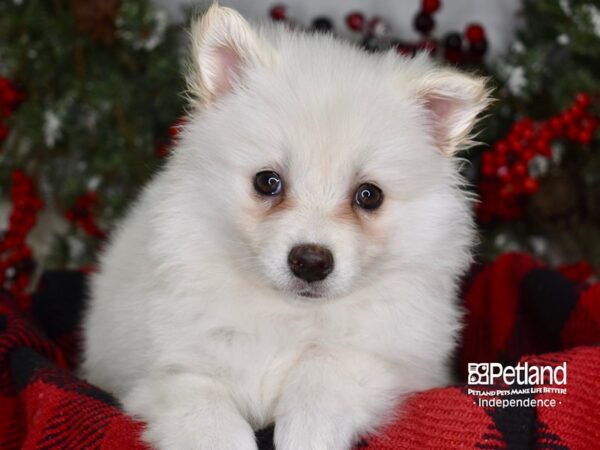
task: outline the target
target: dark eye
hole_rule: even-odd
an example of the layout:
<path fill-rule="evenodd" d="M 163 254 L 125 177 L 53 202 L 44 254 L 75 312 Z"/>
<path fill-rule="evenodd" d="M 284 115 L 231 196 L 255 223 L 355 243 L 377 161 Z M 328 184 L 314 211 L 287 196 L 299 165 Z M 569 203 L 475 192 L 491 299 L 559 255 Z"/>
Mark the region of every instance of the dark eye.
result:
<path fill-rule="evenodd" d="M 380 188 L 372 184 L 364 183 L 359 186 L 355 193 L 354 200 L 355 204 L 361 208 L 368 210 L 372 210 L 376 209 L 380 207 L 383 201 L 383 193 Z"/>
<path fill-rule="evenodd" d="M 256 174 L 254 182 L 254 187 L 257 192 L 263 195 L 270 196 L 274 196 L 280 194 L 282 191 L 282 181 L 280 176 L 276 172 L 272 171 L 263 171 Z"/>

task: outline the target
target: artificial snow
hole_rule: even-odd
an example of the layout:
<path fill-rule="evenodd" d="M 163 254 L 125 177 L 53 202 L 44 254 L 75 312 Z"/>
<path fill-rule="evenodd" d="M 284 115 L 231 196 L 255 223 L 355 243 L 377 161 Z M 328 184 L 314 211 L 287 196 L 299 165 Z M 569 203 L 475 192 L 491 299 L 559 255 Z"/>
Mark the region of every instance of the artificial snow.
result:
<path fill-rule="evenodd" d="M 47 111 L 44 115 L 44 125 L 43 129 L 44 137 L 44 141 L 47 147 L 52 148 L 56 142 L 57 138 L 60 136 L 61 124 L 59 117 L 55 113 L 51 111 Z"/>
<path fill-rule="evenodd" d="M 595 34 L 600 37 L 600 10 L 596 6 L 592 5 L 585 5 L 583 8 L 588 15 L 592 24 Z"/>
<path fill-rule="evenodd" d="M 527 83 L 524 68 L 521 66 L 517 66 L 508 72 L 507 86 L 510 91 L 513 95 L 519 96 L 522 92 Z"/>
<path fill-rule="evenodd" d="M 559 3 L 560 6 L 563 11 L 567 16 L 571 16 L 572 14 L 572 10 L 569 0 L 560 0 Z"/>

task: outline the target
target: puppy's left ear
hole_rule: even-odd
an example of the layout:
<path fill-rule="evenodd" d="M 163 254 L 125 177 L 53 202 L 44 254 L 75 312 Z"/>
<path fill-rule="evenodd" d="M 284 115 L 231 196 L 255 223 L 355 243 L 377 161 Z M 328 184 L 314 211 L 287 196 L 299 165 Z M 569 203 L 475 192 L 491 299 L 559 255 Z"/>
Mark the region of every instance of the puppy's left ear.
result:
<path fill-rule="evenodd" d="M 253 66 L 271 64 L 273 59 L 273 51 L 267 42 L 263 42 L 252 27 L 239 13 L 232 9 L 220 6 L 215 2 L 192 26 L 191 32 L 192 62 L 193 66 L 191 72 L 188 76 L 188 88 L 192 96 L 204 104 L 209 104 L 234 89 L 238 83 L 242 83 L 246 70 Z"/>
<path fill-rule="evenodd" d="M 478 116 L 489 104 L 491 100 L 484 78 L 472 76 L 449 68 L 439 68 L 430 70 L 417 84 L 417 96 L 424 106 L 429 115 L 429 121 L 436 144 L 443 153 L 450 155 L 470 143 L 469 136 Z"/>

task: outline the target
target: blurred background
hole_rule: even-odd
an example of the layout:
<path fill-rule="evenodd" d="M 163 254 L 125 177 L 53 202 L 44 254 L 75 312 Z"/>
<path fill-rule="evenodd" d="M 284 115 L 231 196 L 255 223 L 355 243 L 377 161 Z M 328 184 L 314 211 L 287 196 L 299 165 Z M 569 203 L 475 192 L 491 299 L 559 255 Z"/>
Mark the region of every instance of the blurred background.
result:
<path fill-rule="evenodd" d="M 0 285 L 18 295 L 25 293 L 42 269 L 93 269 L 96 254 L 144 182 L 163 164 L 185 116 L 183 73 L 186 61 L 186 27 L 191 17 L 208 5 L 186 0 L 55 0 L 49 1 L 3 0 L 0 4 Z M 480 127 L 479 144 L 461 156 L 466 157 L 465 173 L 481 201 L 474 208 L 481 232 L 480 257 L 490 259 L 506 251 L 526 251 L 577 282 L 591 282 L 600 271 L 600 30 L 600 6 L 597 0 L 504 0 L 483 2 L 476 0 L 300 0 L 277 4 L 268 0 L 221 0 L 254 21 L 275 21 L 290 27 L 334 34 L 357 43 L 367 51 L 393 51 L 410 56 L 425 50 L 441 62 L 490 76 L 497 101 Z"/>

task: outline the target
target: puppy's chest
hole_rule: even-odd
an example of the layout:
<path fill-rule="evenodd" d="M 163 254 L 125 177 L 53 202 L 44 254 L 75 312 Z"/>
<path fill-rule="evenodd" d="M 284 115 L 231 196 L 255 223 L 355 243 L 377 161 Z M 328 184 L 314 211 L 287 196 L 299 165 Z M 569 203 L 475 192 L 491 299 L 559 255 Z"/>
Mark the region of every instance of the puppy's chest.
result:
<path fill-rule="evenodd" d="M 303 316 L 274 315 L 270 317 L 250 317 L 216 321 L 206 325 L 200 345 L 204 348 L 202 353 L 208 353 L 216 361 L 233 369 L 259 371 L 273 361 L 282 356 L 286 357 L 300 353 L 305 346 L 316 341 L 327 340 L 326 336 L 331 335 L 330 327 L 313 317 Z"/>
<path fill-rule="evenodd" d="M 248 314 L 225 317 L 221 315 L 210 318 L 203 324 L 201 334 L 196 341 L 196 354 L 203 358 L 202 364 L 229 375 L 236 384 L 245 379 L 252 383 L 257 380 L 281 377 L 296 362 L 301 358 L 306 349 L 317 345 L 324 346 L 350 344 L 342 337 L 347 334 L 343 328 L 326 316 L 312 312 L 279 313 L 249 315 Z"/>

